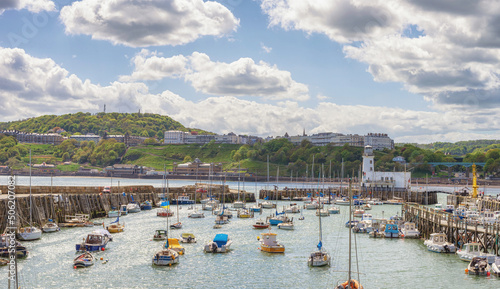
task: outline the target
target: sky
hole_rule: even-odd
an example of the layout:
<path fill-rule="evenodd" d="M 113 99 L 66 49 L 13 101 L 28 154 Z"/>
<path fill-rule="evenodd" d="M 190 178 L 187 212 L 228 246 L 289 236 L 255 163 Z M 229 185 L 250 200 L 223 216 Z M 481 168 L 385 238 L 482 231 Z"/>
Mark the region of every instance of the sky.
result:
<path fill-rule="evenodd" d="M 126 112 L 156 113 L 169 116 L 186 126 L 223 134 L 231 132 L 264 137 L 329 132 L 348 134 L 387 133 L 396 143 L 500 139 L 500 2 L 495 0 L 231 0 L 212 1 L 190 0 L 0 0 L 0 121 L 12 121 L 48 114 L 91 112 Z"/>

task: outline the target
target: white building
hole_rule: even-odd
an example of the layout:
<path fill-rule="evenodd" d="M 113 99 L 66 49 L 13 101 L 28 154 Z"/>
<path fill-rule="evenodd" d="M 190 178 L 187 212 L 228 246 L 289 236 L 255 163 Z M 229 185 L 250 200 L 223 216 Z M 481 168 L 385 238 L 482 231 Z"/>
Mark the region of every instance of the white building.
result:
<path fill-rule="evenodd" d="M 166 131 L 164 134 L 164 143 L 167 144 L 184 144 L 185 132 L 181 131 Z"/>
<path fill-rule="evenodd" d="M 408 188 L 408 185 L 411 178 L 411 172 L 376 172 L 374 169 L 374 161 L 373 148 L 370 146 L 365 146 L 363 157 L 362 180 L 362 185 L 366 187 L 374 187 L 397 188 Z"/>
<path fill-rule="evenodd" d="M 368 133 L 368 134 L 364 136 L 364 145 L 366 146 L 370 146 L 375 150 L 382 150 L 385 148 L 392 149 L 390 150 L 394 149 L 394 141 L 390 138 L 389 138 L 387 134 L 379 133 Z"/>

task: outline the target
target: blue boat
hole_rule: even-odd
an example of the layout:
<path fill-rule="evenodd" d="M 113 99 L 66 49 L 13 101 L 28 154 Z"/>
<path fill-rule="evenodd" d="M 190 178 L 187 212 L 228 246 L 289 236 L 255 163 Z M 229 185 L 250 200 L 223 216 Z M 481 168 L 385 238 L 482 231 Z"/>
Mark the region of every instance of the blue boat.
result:
<path fill-rule="evenodd" d="M 104 251 L 105 248 L 107 244 L 111 239 L 111 235 L 110 234 L 107 230 L 101 229 L 88 234 L 84 242 L 80 244 L 76 244 L 76 250 L 79 251 Z"/>
<path fill-rule="evenodd" d="M 0 236 L 0 256 L 3 257 L 9 257 L 9 252 L 10 236 L 5 234 L 1 235 Z M 18 257 L 22 258 L 27 256 L 28 252 L 25 246 L 22 245 L 19 241 L 15 241 L 16 243 L 16 251 L 17 257 Z"/>
<path fill-rule="evenodd" d="M 141 203 L 140 206 L 141 210 L 150 210 L 152 209 L 152 205 L 150 201 L 145 201 Z"/>
<path fill-rule="evenodd" d="M 386 224 L 384 233 L 386 238 L 399 238 L 400 234 L 397 224 Z"/>
<path fill-rule="evenodd" d="M 191 200 L 189 196 L 180 196 L 176 199 L 172 199 L 171 202 L 171 204 L 175 205 L 179 204 L 180 205 L 193 204 L 196 202 L 193 200 Z"/>
<path fill-rule="evenodd" d="M 276 216 L 274 217 L 268 217 L 268 223 L 273 226 L 275 226 L 281 223 L 285 223 L 290 221 L 290 220 L 285 214 L 284 216 L 284 212 L 280 213 L 276 212 Z"/>

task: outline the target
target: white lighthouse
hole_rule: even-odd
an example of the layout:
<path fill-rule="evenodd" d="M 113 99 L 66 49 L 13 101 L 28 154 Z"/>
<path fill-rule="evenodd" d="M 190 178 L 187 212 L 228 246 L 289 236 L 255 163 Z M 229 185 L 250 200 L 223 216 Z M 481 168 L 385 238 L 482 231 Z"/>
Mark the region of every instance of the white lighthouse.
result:
<path fill-rule="evenodd" d="M 411 177 L 410 175 L 403 172 L 375 172 L 374 165 L 374 161 L 373 146 L 365 146 L 363 155 L 362 180 L 362 185 L 368 187 L 402 188 L 406 188 L 408 182 Z"/>

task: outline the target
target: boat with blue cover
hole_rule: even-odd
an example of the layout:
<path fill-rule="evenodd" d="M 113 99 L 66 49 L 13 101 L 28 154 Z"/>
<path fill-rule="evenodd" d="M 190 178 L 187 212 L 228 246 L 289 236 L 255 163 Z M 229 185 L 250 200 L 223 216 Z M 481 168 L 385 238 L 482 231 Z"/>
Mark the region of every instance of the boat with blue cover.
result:
<path fill-rule="evenodd" d="M 213 241 L 207 243 L 204 247 L 204 252 L 209 253 L 225 253 L 229 251 L 231 246 L 232 242 L 227 234 L 218 234 L 214 237 Z"/>
<path fill-rule="evenodd" d="M 178 198 L 170 200 L 172 205 L 177 205 L 177 204 L 181 205 L 188 204 L 193 204 L 196 202 L 193 200 L 191 200 L 189 196 L 178 196 Z"/>
<path fill-rule="evenodd" d="M 399 238 L 400 234 L 397 224 L 386 224 L 384 232 L 385 234 L 385 238 Z"/>

